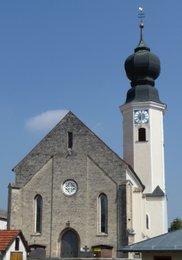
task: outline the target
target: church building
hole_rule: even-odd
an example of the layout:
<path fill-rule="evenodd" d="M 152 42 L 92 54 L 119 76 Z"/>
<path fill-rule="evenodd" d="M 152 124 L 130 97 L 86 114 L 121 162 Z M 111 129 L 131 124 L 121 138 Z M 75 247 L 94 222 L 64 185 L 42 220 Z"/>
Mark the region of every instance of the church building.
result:
<path fill-rule="evenodd" d="M 165 183 L 163 119 L 166 106 L 160 99 L 154 83 L 160 73 L 160 62 L 158 57 L 151 52 L 144 42 L 142 32 L 144 25 L 140 23 L 140 41 L 133 54 L 128 57 L 125 62 L 126 73 L 131 83 L 131 87 L 128 91 L 125 103 L 120 108 L 123 119 L 123 160 L 113 151 L 74 114 L 70 111 L 13 169 L 16 177 L 15 182 L 9 185 L 8 213 L 8 229 L 21 229 L 31 249 L 30 254 L 42 253 L 48 257 L 61 257 L 65 258 L 80 257 L 107 257 L 114 258 L 123 256 L 119 250 L 122 246 L 149 238 L 167 232 L 167 209 Z"/>

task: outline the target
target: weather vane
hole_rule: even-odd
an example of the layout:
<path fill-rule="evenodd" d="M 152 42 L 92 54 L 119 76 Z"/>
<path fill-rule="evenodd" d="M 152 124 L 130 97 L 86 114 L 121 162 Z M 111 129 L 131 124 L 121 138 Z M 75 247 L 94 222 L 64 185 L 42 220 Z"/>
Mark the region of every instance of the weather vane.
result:
<path fill-rule="evenodd" d="M 144 15 L 143 7 L 139 7 L 139 10 L 138 17 L 140 20 L 140 25 L 139 26 L 141 30 L 141 40 L 142 38 L 142 30 L 144 27 L 143 19 L 145 18 L 145 13 Z"/>
<path fill-rule="evenodd" d="M 145 18 L 144 11 L 143 10 L 144 8 L 143 7 L 139 7 L 138 19 L 139 18 L 142 24 L 143 22 L 143 18 Z"/>

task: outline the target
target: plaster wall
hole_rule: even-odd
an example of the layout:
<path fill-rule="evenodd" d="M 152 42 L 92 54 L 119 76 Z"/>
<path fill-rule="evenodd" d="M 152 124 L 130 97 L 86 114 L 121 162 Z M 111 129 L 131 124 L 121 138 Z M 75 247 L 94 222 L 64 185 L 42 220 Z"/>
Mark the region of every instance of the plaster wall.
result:
<path fill-rule="evenodd" d="M 123 114 L 123 144 L 124 160 L 132 166 L 139 177 L 145 186 L 145 193 L 151 193 L 158 185 L 165 191 L 164 159 L 164 145 L 163 122 L 163 114 L 165 107 L 164 105 L 152 102 L 137 102 L 135 103 L 129 103 L 120 107 L 121 111 Z M 133 116 L 134 110 L 139 109 L 149 109 L 149 123 L 143 124 L 135 124 Z M 138 131 L 141 127 L 146 129 L 146 141 L 139 141 L 138 136 Z"/>
<path fill-rule="evenodd" d="M 145 214 L 145 201 L 143 198 L 142 188 L 137 182 L 134 178 L 131 177 L 131 175 L 127 174 L 127 180 L 129 180 L 132 184 L 132 225 L 134 232 L 133 243 L 135 243 L 144 239 L 144 232 Z"/>
<path fill-rule="evenodd" d="M 149 218 L 149 228 L 150 229 L 146 230 L 147 237 L 150 238 L 167 232 L 166 217 L 165 210 L 166 206 L 165 203 L 165 198 L 163 197 L 147 197 L 146 200 L 146 213 L 148 214 Z"/>
<path fill-rule="evenodd" d="M 133 137 L 134 133 L 133 124 L 133 109 L 127 107 L 126 109 L 122 110 L 123 115 L 123 156 L 124 160 L 134 168 L 134 146 Z M 120 108 L 122 109 L 122 107 Z"/>
<path fill-rule="evenodd" d="M 165 168 L 164 163 L 164 142 L 163 121 L 163 111 L 162 111 L 158 109 L 150 109 L 150 126 L 151 130 L 150 130 L 151 150 L 151 159 L 152 163 L 151 167 L 152 185 L 151 184 L 152 190 L 159 185 L 162 190 L 165 191 L 165 177 L 164 172 Z"/>

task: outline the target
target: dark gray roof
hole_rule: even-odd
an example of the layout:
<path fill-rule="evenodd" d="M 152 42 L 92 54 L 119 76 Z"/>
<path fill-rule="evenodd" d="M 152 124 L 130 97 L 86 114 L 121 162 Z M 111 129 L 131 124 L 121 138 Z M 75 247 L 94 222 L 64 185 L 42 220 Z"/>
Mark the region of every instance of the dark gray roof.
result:
<path fill-rule="evenodd" d="M 162 190 L 158 185 L 152 193 L 148 193 L 146 194 L 148 198 L 149 197 L 161 197 L 165 196 L 164 192 Z"/>
<path fill-rule="evenodd" d="M 0 219 L 8 220 L 7 219 L 7 211 L 3 209 L 0 209 Z"/>
<path fill-rule="evenodd" d="M 134 102 L 138 102 L 151 101 L 163 104 L 160 100 L 158 92 L 158 90 L 154 87 L 155 83 L 155 79 L 157 79 L 160 73 L 160 61 L 158 57 L 149 50 L 151 49 L 147 47 L 143 39 L 142 33 L 141 36 L 140 41 L 139 43 L 133 54 L 128 57 L 125 62 L 125 70 L 128 78 L 131 82 L 131 89 L 128 90 L 127 94 L 126 103 Z"/>
<path fill-rule="evenodd" d="M 144 85 L 138 85 L 129 89 L 127 93 L 126 102 L 124 103 L 136 102 L 140 102 L 151 101 L 162 104 L 166 105 L 160 101 L 158 90 L 153 86 L 148 85 L 150 84 L 146 84 Z"/>
<path fill-rule="evenodd" d="M 169 251 L 167 252 L 176 251 L 182 251 L 182 229 L 175 231 L 164 234 L 144 241 L 129 245 L 122 248 L 121 251 L 128 252 L 145 252 L 149 251 L 153 252 L 158 251 Z"/>

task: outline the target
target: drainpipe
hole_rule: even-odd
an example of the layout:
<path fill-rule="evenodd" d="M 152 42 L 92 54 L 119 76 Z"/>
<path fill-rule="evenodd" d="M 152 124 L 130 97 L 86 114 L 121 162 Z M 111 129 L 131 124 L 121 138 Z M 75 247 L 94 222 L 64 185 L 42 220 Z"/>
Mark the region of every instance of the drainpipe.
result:
<path fill-rule="evenodd" d="M 53 189 L 54 173 L 54 156 L 51 156 L 52 160 L 52 164 L 51 179 L 51 206 L 50 221 L 50 240 L 49 245 L 50 243 L 49 258 L 53 257 L 52 256 L 52 230 L 53 222 L 52 224 L 53 220 Z"/>

